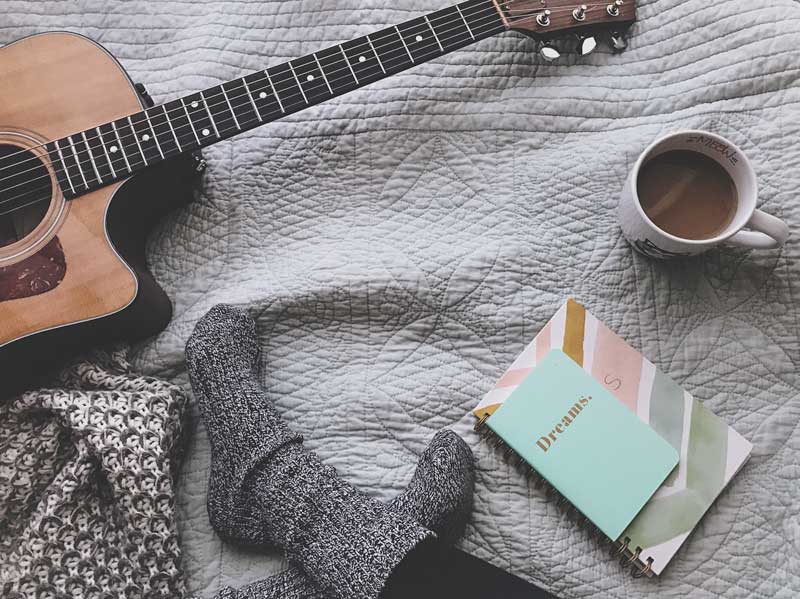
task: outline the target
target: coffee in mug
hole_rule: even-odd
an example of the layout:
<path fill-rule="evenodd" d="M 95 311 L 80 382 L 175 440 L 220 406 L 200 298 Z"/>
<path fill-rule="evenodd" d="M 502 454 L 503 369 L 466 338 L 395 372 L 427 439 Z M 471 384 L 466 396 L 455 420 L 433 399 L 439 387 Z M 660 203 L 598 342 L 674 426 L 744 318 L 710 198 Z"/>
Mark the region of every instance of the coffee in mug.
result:
<path fill-rule="evenodd" d="M 680 238 L 696 240 L 710 239 L 722 233 L 730 224 L 735 216 L 738 199 L 736 186 L 732 178 L 718 162 L 702 154 L 688 150 L 672 150 L 654 157 L 642 166 L 637 183 L 637 189 L 640 201 L 646 215 L 657 227 Z"/>
<path fill-rule="evenodd" d="M 638 158 L 624 186 L 619 208 L 619 216 L 623 234 L 637 251 L 654 258 L 671 258 L 695 255 L 720 244 L 766 249 L 783 246 L 790 231 L 783 221 L 756 208 L 758 189 L 755 171 L 745 154 L 733 143 L 711 132 L 688 130 L 666 135 L 652 143 Z"/>

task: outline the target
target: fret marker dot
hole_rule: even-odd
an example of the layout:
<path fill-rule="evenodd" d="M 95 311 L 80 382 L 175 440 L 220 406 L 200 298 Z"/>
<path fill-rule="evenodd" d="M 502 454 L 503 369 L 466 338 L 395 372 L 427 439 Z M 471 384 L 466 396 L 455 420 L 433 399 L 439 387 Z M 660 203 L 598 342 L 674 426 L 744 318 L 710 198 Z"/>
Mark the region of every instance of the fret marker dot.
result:
<path fill-rule="evenodd" d="M 423 41 L 423 36 L 421 35 L 417 35 L 415 39 L 416 39 L 417 42 L 419 42 Z"/>
<path fill-rule="evenodd" d="M 267 97 L 267 93 L 262 91 L 259 95 L 259 98 L 264 99 Z"/>
<path fill-rule="evenodd" d="M 149 134 L 145 134 L 142 136 L 142 140 L 146 142 L 147 140 L 148 142 L 150 138 Z"/>
<path fill-rule="evenodd" d="M 307 81 L 311 82 L 312 81 L 315 79 L 314 75 L 310 74 L 307 77 Z"/>
<path fill-rule="evenodd" d="M 196 101 L 193 101 L 190 106 L 193 108 L 197 108 L 199 105 L 200 104 Z"/>
<path fill-rule="evenodd" d="M 364 56 L 360 56 L 358 61 L 362 63 L 366 61 L 366 57 Z"/>
<path fill-rule="evenodd" d="M 206 128 L 202 130 L 202 134 L 203 136 L 207 136 L 210 135 L 210 130 Z"/>
<path fill-rule="evenodd" d="M 111 153 L 116 153 L 118 150 L 117 146 L 115 145 L 111 145 L 109 149 Z"/>

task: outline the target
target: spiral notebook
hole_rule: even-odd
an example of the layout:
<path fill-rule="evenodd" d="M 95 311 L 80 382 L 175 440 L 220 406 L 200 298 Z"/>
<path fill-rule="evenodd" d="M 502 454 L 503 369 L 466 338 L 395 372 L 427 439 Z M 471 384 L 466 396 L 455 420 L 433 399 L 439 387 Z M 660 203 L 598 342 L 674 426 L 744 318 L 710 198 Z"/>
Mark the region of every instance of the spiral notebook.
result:
<path fill-rule="evenodd" d="M 503 405 L 484 421 L 486 426 L 609 538 L 616 540 L 678 463 L 678 453 L 673 447 L 622 405 L 603 387 L 560 350 L 554 348 L 516 389 Z"/>
<path fill-rule="evenodd" d="M 569 299 L 525 349 L 472 412 L 479 420 L 477 428 L 491 432 L 489 426 L 482 426 L 511 396 L 554 348 L 560 349 L 632 413 L 646 423 L 679 453 L 679 463 L 614 543 L 616 553 L 624 564 L 630 564 L 635 575 L 657 575 L 662 572 L 714 501 L 750 457 L 752 445 L 630 346 L 577 302 Z"/>

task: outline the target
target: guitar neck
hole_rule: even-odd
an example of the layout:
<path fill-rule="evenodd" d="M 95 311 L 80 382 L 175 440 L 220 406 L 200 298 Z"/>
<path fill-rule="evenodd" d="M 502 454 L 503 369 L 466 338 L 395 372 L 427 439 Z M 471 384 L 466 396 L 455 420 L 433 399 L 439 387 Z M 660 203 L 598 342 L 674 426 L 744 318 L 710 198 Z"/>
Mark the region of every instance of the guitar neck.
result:
<path fill-rule="evenodd" d="M 462 3 L 246 76 L 49 143 L 46 146 L 65 197 L 72 199 L 172 157 L 196 150 L 367 85 L 506 30 L 506 26 L 497 4 L 492 0 L 469 0 Z"/>

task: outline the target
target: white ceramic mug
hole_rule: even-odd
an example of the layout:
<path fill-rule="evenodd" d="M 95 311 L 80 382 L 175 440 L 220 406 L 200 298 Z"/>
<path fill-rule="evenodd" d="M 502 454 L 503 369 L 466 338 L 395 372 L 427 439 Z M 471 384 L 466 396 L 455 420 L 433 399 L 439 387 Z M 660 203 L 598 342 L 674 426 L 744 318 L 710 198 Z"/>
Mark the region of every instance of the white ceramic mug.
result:
<path fill-rule="evenodd" d="M 758 189 L 755 171 L 744 153 L 733 143 L 713 133 L 694 130 L 684 130 L 661 137 L 648 147 L 637 160 L 623 190 L 619 208 L 619 218 L 624 235 L 637 251 L 651 257 L 661 259 L 695 255 L 721 244 L 761 249 L 769 249 L 783 246 L 789 234 L 789 228 L 783 221 L 756 208 Z M 696 240 L 677 237 L 661 229 L 650 220 L 642 208 L 637 190 L 639 175 L 643 165 L 658 155 L 675 150 L 688 150 L 700 153 L 713 159 L 727 171 L 733 180 L 737 190 L 738 204 L 736 213 L 729 226 L 718 236 L 708 239 Z"/>

